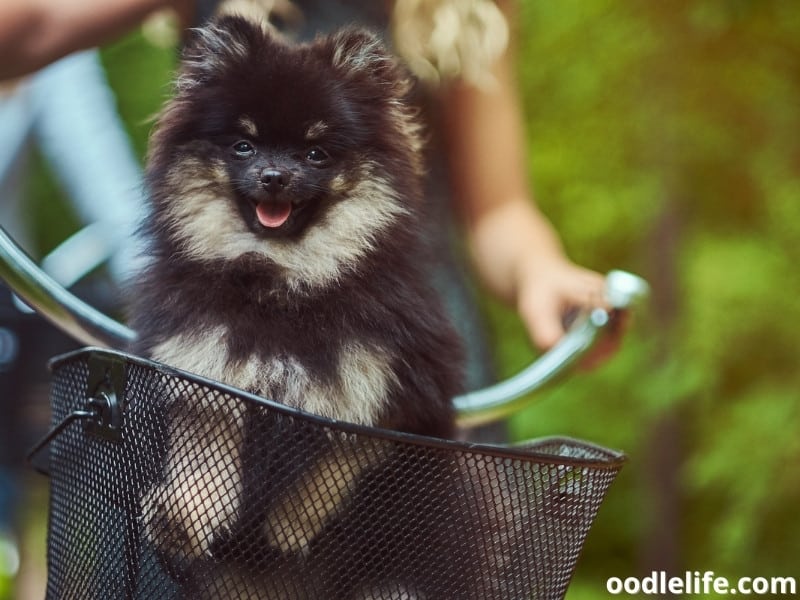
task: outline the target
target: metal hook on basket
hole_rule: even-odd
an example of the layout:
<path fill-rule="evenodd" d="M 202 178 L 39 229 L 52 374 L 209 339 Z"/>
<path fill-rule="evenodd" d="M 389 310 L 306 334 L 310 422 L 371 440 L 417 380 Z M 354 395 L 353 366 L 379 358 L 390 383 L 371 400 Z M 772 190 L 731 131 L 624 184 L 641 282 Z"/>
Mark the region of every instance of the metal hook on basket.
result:
<path fill-rule="evenodd" d="M 53 440 L 66 430 L 68 426 L 77 421 L 82 421 L 98 428 L 109 427 L 107 415 L 113 414 L 115 420 L 120 419 L 115 397 L 102 394 L 101 395 L 87 399 L 83 408 L 76 408 L 69 413 L 46 433 L 29 451 L 27 455 L 27 460 L 39 473 L 49 474 L 49 454 L 43 454 Z"/>
<path fill-rule="evenodd" d="M 608 273 L 606 281 L 607 298 L 614 311 L 596 310 L 578 317 L 558 344 L 517 375 L 490 387 L 453 398 L 458 423 L 463 426 L 473 426 L 503 419 L 518 410 L 524 401 L 523 396 L 540 387 L 575 363 L 591 346 L 601 330 L 613 320 L 615 311 L 629 309 L 649 293 L 649 285 L 642 278 L 627 272 L 616 270 Z M 136 333 L 124 325 L 106 316 L 70 293 L 41 270 L 0 226 L 0 275 L 14 292 L 39 313 L 73 338 L 85 344 L 114 349 L 126 348 L 136 337 Z"/>

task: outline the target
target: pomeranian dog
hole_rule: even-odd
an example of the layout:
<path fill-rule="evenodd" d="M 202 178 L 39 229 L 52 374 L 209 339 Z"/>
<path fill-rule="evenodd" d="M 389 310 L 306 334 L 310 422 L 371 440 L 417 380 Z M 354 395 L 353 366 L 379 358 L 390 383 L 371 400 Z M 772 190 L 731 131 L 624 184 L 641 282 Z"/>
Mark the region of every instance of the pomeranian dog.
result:
<path fill-rule="evenodd" d="M 291 44 L 249 20 L 228 15 L 197 31 L 184 50 L 173 98 L 165 106 L 152 136 L 147 172 L 151 209 L 143 229 L 152 261 L 133 286 L 130 321 L 139 335 L 135 353 L 318 415 L 353 423 L 439 437 L 451 436 L 453 428 L 452 397 L 461 391 L 460 343 L 424 273 L 428 263 L 421 237 L 422 177 L 420 128 L 407 99 L 412 87 L 407 74 L 374 34 L 353 28 L 303 44 Z M 215 543 L 238 526 L 246 496 L 243 471 L 259 459 L 248 455 L 245 411 L 187 397 L 173 400 L 162 475 L 141 501 L 145 536 L 167 559 L 186 565 L 213 556 Z M 282 556 L 302 556 L 330 523 L 345 517 L 355 481 L 386 457 L 366 461 L 320 455 L 283 498 L 273 498 L 264 511 L 260 542 Z M 332 498 L 304 513 L 295 506 L 320 478 L 325 479 Z M 371 598 L 355 582 L 343 597 Z M 401 586 L 398 598 L 424 598 Z M 202 419 L 183 418 L 202 409 Z"/>

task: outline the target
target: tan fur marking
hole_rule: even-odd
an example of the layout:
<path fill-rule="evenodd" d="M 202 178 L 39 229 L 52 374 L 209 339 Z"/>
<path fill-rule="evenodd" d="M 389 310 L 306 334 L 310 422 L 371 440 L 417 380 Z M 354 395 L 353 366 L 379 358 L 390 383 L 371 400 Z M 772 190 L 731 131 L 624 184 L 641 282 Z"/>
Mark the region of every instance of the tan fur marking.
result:
<path fill-rule="evenodd" d="M 350 185 L 346 177 L 342 174 L 337 174 L 331 181 L 330 186 L 333 191 L 337 193 L 343 193 L 349 190 Z"/>
<path fill-rule="evenodd" d="M 253 390 L 258 378 L 254 370 L 256 366 L 247 361 L 232 361 L 228 355 L 225 340 L 229 331 L 223 326 L 214 326 L 191 334 L 179 335 L 155 347 L 152 352 L 153 359 L 177 368 L 211 379 L 247 390 Z"/>
<path fill-rule="evenodd" d="M 390 389 L 396 382 L 389 355 L 379 349 L 352 343 L 342 347 L 339 359 L 339 374 L 337 408 L 339 415 L 335 417 L 349 422 L 367 425 L 375 425 L 380 417 L 380 414 L 385 407 Z"/>
<path fill-rule="evenodd" d="M 358 479 L 365 470 L 386 459 L 383 451 L 368 453 L 360 449 L 355 452 L 338 447 L 336 451 L 323 457 L 294 485 L 282 495 L 281 499 L 269 513 L 265 527 L 265 532 L 272 546 L 287 554 L 305 551 L 308 545 L 323 529 L 328 522 L 344 507 Z"/>
<path fill-rule="evenodd" d="M 381 232 L 407 211 L 387 181 L 367 168 L 359 181 L 344 200 L 330 208 L 323 222 L 310 229 L 298 240 L 276 239 L 262 240 L 248 230 L 231 200 L 230 182 L 221 163 L 215 162 L 209 166 L 194 158 L 187 158 L 177 162 L 167 175 L 167 184 L 175 193 L 166 210 L 166 217 L 174 234 L 181 243 L 186 254 L 197 259 L 234 259 L 246 253 L 255 253 L 268 259 L 284 269 L 286 282 L 295 290 L 326 286 L 333 283 L 370 251 Z"/>
<path fill-rule="evenodd" d="M 328 130 L 328 126 L 325 122 L 321 121 L 317 121 L 310 126 L 307 131 L 305 135 L 305 139 L 311 141 L 315 140 L 319 138 Z"/>
<path fill-rule="evenodd" d="M 383 452 L 355 456 L 341 450 L 322 459 L 291 489 L 287 492 L 268 516 L 266 527 L 267 534 L 273 545 L 285 553 L 302 551 L 322 530 L 326 524 L 346 503 L 356 481 L 364 470 L 384 460 Z M 394 378 L 388 357 L 378 349 L 350 343 L 340 351 L 338 381 L 329 388 L 306 394 L 299 407 L 309 412 L 355 423 L 371 425 L 376 424 Z"/>
<path fill-rule="evenodd" d="M 224 341 L 228 331 L 224 326 L 216 326 L 192 335 L 178 336 L 156 347 L 152 353 L 154 360 L 252 392 L 257 392 L 269 397 L 275 393 L 279 396 L 272 399 L 314 414 L 363 425 L 373 425 L 377 423 L 394 380 L 390 357 L 381 349 L 353 343 L 343 346 L 339 354 L 337 379 L 329 384 L 316 383 L 298 359 L 289 356 L 263 361 L 255 357 L 241 361 L 232 361 L 228 356 Z"/>
<path fill-rule="evenodd" d="M 363 178 L 344 200 L 329 209 L 324 222 L 314 227 L 299 241 L 283 240 L 269 240 L 264 254 L 286 270 L 286 278 L 291 287 L 302 289 L 306 284 L 314 287 L 328 285 L 334 282 L 373 248 L 378 235 L 408 210 L 400 203 L 389 183 L 377 175 Z"/>
<path fill-rule="evenodd" d="M 195 334 L 178 336 L 156 347 L 153 352 L 154 359 L 197 374 L 252 391 L 259 391 L 266 396 L 312 413 L 360 424 L 376 424 L 384 407 L 394 378 L 389 355 L 380 349 L 349 342 L 340 350 L 337 376 L 332 383 L 317 383 L 298 360 L 292 357 L 276 358 L 265 362 L 255 357 L 241 362 L 231 361 L 225 347 L 226 327 L 216 326 Z M 166 483 L 151 490 L 142 502 L 146 522 L 157 523 L 156 515 L 167 516 L 170 531 L 179 529 L 187 538 L 185 551 L 193 556 L 207 553 L 214 536 L 236 518 L 241 494 L 241 449 L 243 426 L 241 410 L 233 414 L 226 405 L 196 398 L 180 398 L 170 436 Z M 357 456 L 340 450 L 319 460 L 278 502 L 267 517 L 266 532 L 273 545 L 286 553 L 302 551 L 319 534 L 330 519 L 342 509 L 362 471 L 384 459 L 381 452 Z M 210 473 L 208 465 L 216 465 Z"/>
<path fill-rule="evenodd" d="M 191 157 L 178 160 L 167 174 L 166 183 L 172 195 L 163 213 L 170 229 L 183 248 L 185 254 L 196 259 L 235 258 L 245 253 L 262 249 L 237 212 L 230 197 L 232 193 L 229 180 L 223 164 L 217 160 L 208 164 L 196 158 Z"/>
<path fill-rule="evenodd" d="M 258 138 L 258 130 L 255 121 L 251 118 L 245 115 L 244 115 L 239 118 L 238 124 L 242 131 L 251 138 Z"/>
<path fill-rule="evenodd" d="M 165 470 L 165 482 L 150 489 L 142 499 L 142 514 L 146 536 L 160 546 L 173 547 L 180 546 L 185 555 L 198 558 L 207 555 L 216 535 L 233 525 L 236 521 L 242 489 L 240 449 L 242 441 L 242 412 L 237 403 L 227 402 L 224 409 L 211 409 L 209 402 L 201 403 L 191 396 L 174 399 L 170 412 L 169 448 Z"/>
<path fill-rule="evenodd" d="M 157 543 L 161 540 L 182 545 L 187 556 L 200 557 L 208 553 L 215 536 L 236 521 L 241 493 L 241 466 L 240 451 L 242 440 L 243 415 L 240 403 L 224 401 L 209 395 L 197 396 L 190 394 L 172 399 L 168 451 L 165 482 L 151 489 L 144 497 L 142 503 L 146 534 Z M 230 361 L 224 349 L 225 328 L 217 327 L 192 335 L 178 336 L 156 347 L 152 354 L 154 359 L 205 377 L 227 382 L 245 379 L 247 374 L 240 366 Z"/>

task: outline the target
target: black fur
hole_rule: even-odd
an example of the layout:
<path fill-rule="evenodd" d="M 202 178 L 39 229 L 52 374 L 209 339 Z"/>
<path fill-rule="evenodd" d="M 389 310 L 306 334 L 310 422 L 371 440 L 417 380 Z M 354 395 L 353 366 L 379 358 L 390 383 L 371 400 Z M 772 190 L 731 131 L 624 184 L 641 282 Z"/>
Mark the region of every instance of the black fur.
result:
<path fill-rule="evenodd" d="M 133 287 L 130 320 L 140 337 L 134 351 L 160 360 L 159 348 L 183 336 L 205 336 L 206 352 L 220 351 L 232 365 L 254 360 L 266 365 L 292 357 L 320 386 L 337 380 L 341 349 L 353 343 L 386 356 L 390 372 L 379 408 L 367 424 L 444 438 L 453 434 L 452 397 L 461 391 L 459 342 L 426 278 L 427 258 L 419 218 L 423 206 L 418 128 L 406 99 L 411 87 L 405 73 L 373 35 L 354 28 L 298 47 L 276 38 L 244 19 L 227 17 L 198 32 L 185 51 L 174 98 L 165 107 L 152 138 L 147 174 L 152 209 L 143 229 L 152 261 Z M 271 247 L 301 252 L 312 237 L 349 217 L 359 223 L 358 239 L 343 241 L 363 250 L 340 260 L 335 268 L 297 269 L 270 255 Z M 267 385 L 233 379 L 223 382 L 283 402 L 287 391 L 274 382 Z M 265 203 L 278 212 L 291 202 L 291 216 L 279 226 L 266 226 L 256 209 Z M 325 414 L 346 419 L 333 398 Z M 242 460 L 252 471 L 259 458 L 246 455 Z M 281 184 L 275 186 L 272 173 L 282 174 Z M 223 330 L 221 340 L 206 338 Z M 166 482 L 181 474 L 165 473 Z M 317 253 L 306 260 L 323 262 Z M 202 229 L 206 213 L 211 227 Z M 301 398 L 294 405 L 306 409 Z M 256 136 L 246 132 L 255 125 Z"/>
<path fill-rule="evenodd" d="M 153 208 L 145 229 L 154 261 L 138 282 L 132 295 L 131 322 L 140 336 L 136 351 L 146 355 L 168 338 L 222 321 L 231 331 L 224 342 L 234 360 L 255 354 L 264 357 L 290 354 L 300 359 L 317 378 L 331 378 L 339 345 L 351 339 L 377 344 L 389 353 L 397 380 L 387 409 L 375 425 L 437 436 L 450 436 L 452 420 L 450 400 L 461 388 L 459 344 L 423 272 L 428 263 L 417 218 L 422 203 L 419 158 L 407 131 L 412 118 L 399 123 L 389 106 L 402 102 L 409 88 L 403 72 L 369 33 L 353 30 L 297 48 L 275 39 L 243 19 L 225 18 L 214 27 L 248 48 L 244 57 L 214 43 L 218 38 L 203 33 L 186 49 L 182 79 L 191 81 L 168 105 L 153 137 L 147 174 Z M 184 190 L 166 182 L 177 158 L 224 161 L 230 178 L 238 163 L 227 156 L 229 144 L 243 137 L 235 122 L 242 115 L 250 116 L 259 128 L 261 153 L 295 167 L 301 194 L 306 193 L 308 221 L 285 236 L 300 240 L 310 228 L 325 227 L 325 213 L 332 203 L 348 203 L 347 193 L 332 193 L 327 187 L 337 174 L 352 184 L 364 162 L 371 162 L 408 211 L 383 230 L 374 232 L 374 247 L 354 264 L 343 265 L 343 274 L 327 285 L 288 286 L 283 271 L 266 257 L 245 254 L 233 260 L 187 257 L 175 230 L 181 226 L 164 220 L 164 210 Z M 329 124 L 331 132 L 320 142 L 332 156 L 333 165 L 324 172 L 304 166 L 292 154 L 298 152 L 305 127 L 318 120 Z M 333 69 L 331 61 L 335 51 L 367 54 L 362 63 Z M 213 53 L 220 64 L 204 65 L 194 57 Z M 219 202 L 242 204 L 241 194 L 235 190 L 232 198 L 219 198 Z M 270 235 L 270 231 L 251 231 L 253 238 Z"/>

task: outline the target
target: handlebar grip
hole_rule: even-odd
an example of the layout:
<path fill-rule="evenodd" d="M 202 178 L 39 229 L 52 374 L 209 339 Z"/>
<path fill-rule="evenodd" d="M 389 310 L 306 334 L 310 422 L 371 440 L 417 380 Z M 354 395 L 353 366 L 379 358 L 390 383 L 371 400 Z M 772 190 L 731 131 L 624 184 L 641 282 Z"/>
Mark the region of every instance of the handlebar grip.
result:
<path fill-rule="evenodd" d="M 606 275 L 606 291 L 607 299 L 613 310 L 609 311 L 599 308 L 579 315 L 559 342 L 518 374 L 494 385 L 458 396 L 453 399 L 458 424 L 467 428 L 504 419 L 517 411 L 529 401 L 524 396 L 538 389 L 576 363 L 593 344 L 600 331 L 614 319 L 616 311 L 629 309 L 649 294 L 649 286 L 644 279 L 625 271 L 615 270 Z"/>

